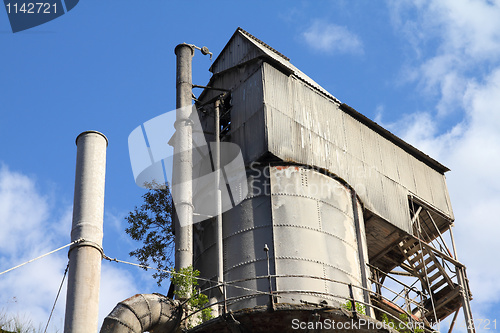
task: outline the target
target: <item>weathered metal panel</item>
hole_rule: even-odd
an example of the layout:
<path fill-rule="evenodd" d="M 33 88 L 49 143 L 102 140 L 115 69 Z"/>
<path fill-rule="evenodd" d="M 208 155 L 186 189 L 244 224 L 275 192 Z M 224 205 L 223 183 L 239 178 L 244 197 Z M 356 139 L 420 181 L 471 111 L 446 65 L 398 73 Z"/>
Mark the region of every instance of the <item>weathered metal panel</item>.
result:
<path fill-rule="evenodd" d="M 388 211 L 386 216 L 382 216 L 387 220 L 387 216 L 391 218 L 390 222 L 394 225 L 403 230 L 412 230 L 411 224 L 409 204 L 408 201 L 408 191 L 398 183 L 388 177 L 381 175 L 382 190 L 384 194 L 385 202 Z"/>
<path fill-rule="evenodd" d="M 342 178 L 355 188 L 367 209 L 407 232 L 413 232 L 409 225 L 407 197 L 410 192 L 422 197 L 433 205 L 430 180 L 437 172 L 352 117 L 338 109 L 333 103 L 323 104 L 317 101 L 328 100 L 309 88 L 302 82 L 287 76 L 270 66 L 264 64 L 264 80 L 271 82 L 265 85 L 264 97 L 269 141 L 269 151 L 286 161 L 292 161 L 326 169 Z M 388 199 L 381 181 L 385 176 L 396 183 L 385 186 L 400 197 Z M 333 115 L 342 120 L 344 130 L 327 126 L 327 119 L 334 118 Z M 289 104 L 287 98 L 291 86 L 294 103 Z M 446 192 L 438 182 L 435 191 Z M 283 95 L 278 94 L 279 89 L 285 90 Z M 405 189 L 396 191 L 395 185 Z M 345 153 L 340 146 L 345 142 Z M 278 89 L 273 92 L 268 92 L 269 89 Z M 291 82 L 287 86 L 285 78 Z M 339 124 L 338 119 L 331 124 Z M 420 184 L 418 190 L 416 183 Z"/>
<path fill-rule="evenodd" d="M 431 187 L 433 198 L 433 202 L 438 209 L 442 212 L 452 212 L 450 200 L 448 191 L 438 191 L 442 188 L 446 188 L 446 181 L 445 176 L 437 173 L 429 173 L 429 183 L 433 185 Z M 452 218 L 453 220 L 453 215 Z"/>
<path fill-rule="evenodd" d="M 352 211 L 351 195 L 348 189 L 335 180 L 316 171 L 299 167 L 271 167 L 272 205 L 277 274 L 302 274 L 361 285 L 360 264 Z M 277 278 L 276 285 L 278 290 L 323 292 L 345 297 L 349 296 L 347 287 L 341 284 L 319 279 Z M 322 299 L 344 301 L 332 296 L 322 296 L 311 294 L 295 293 L 285 295 L 283 301 L 302 300 L 319 303 Z"/>
<path fill-rule="evenodd" d="M 231 92 L 231 102 L 232 106 L 231 115 L 231 127 L 235 129 L 242 126 L 250 118 L 257 112 L 261 112 L 262 110 L 264 98 L 263 96 L 262 81 L 262 70 L 258 70 L 252 73 L 247 73 L 251 76 L 249 76 Z"/>
<path fill-rule="evenodd" d="M 360 160 L 363 160 L 363 152 L 361 132 L 361 123 L 355 119 L 346 114 L 343 114 L 343 118 L 344 128 L 346 140 L 346 151 L 352 156 Z"/>
<path fill-rule="evenodd" d="M 411 232 L 406 216 L 407 205 L 391 207 L 392 203 L 386 200 L 387 195 L 384 191 L 381 180 L 383 176 L 376 165 L 377 153 L 372 154 L 373 163 L 369 164 L 361 159 L 351 155 L 351 150 L 344 152 L 331 142 L 321 137 L 315 132 L 309 130 L 279 111 L 266 105 L 266 111 L 268 122 L 268 130 L 274 134 L 269 135 L 269 150 L 285 161 L 291 161 L 324 168 L 342 178 L 356 190 L 366 208 L 395 225 L 406 231 Z M 398 202 L 405 202 L 407 195 L 398 192 Z M 363 154 L 363 142 L 359 141 L 357 147 L 359 153 Z M 361 130 L 359 130 L 357 138 L 361 138 Z M 382 169 L 382 163 L 378 166 Z M 372 136 L 371 139 L 377 140 Z M 410 179 L 414 183 L 413 178 Z"/>
<path fill-rule="evenodd" d="M 394 216 L 390 216 L 390 211 L 386 201 L 386 195 L 383 190 L 382 185 L 382 175 L 376 170 L 374 166 L 363 162 L 363 173 L 364 185 L 358 184 L 357 189 L 364 189 L 366 193 L 365 195 L 359 194 L 361 198 L 366 200 L 366 202 L 369 202 L 372 209 L 369 209 L 379 216 L 389 221 L 394 224 L 399 221 L 394 221 Z"/>
<path fill-rule="evenodd" d="M 446 199 L 447 205 L 445 205 L 449 208 L 445 213 L 445 215 L 447 211 L 449 215 L 450 213 L 451 219 L 452 220 L 454 220 L 454 217 L 451 204 L 451 201 L 448 190 L 447 189 L 446 176 L 444 175 L 442 175 L 441 179 L 440 177 L 441 183 L 443 188 L 446 188 L 446 192 L 444 194 Z M 445 207 L 443 204 L 443 208 Z"/>
<path fill-rule="evenodd" d="M 382 172 L 383 168 L 383 164 L 380 146 L 380 141 L 380 136 L 372 130 L 365 126 L 361 126 L 361 133 L 363 148 L 363 161 L 368 165 L 375 168 L 378 172 Z"/>
<path fill-rule="evenodd" d="M 266 243 L 270 249 L 270 256 L 274 257 L 273 235 L 269 181 L 263 168 L 250 171 L 248 186 L 249 192 L 246 199 L 239 205 L 223 214 L 224 271 L 224 280 L 228 282 L 254 277 L 267 276 L 267 262 L 264 247 Z M 252 279 L 252 280 L 235 283 L 233 287 L 227 287 L 226 298 L 249 296 L 229 307 L 233 310 L 267 304 L 269 298 L 264 296 L 254 297 L 250 295 L 260 292 L 269 292 L 269 282 L 264 279 Z M 274 262 L 270 262 L 271 273 L 274 273 Z M 210 263 L 215 264 L 216 257 Z"/>
<path fill-rule="evenodd" d="M 270 152 L 280 151 L 281 155 L 280 158 L 286 161 L 298 161 L 298 159 L 294 159 L 297 149 L 296 145 L 302 145 L 302 142 L 297 139 L 301 126 L 297 122 L 293 122 L 280 111 L 265 104 L 264 108 L 266 116 L 267 125 L 267 129 L 275 129 L 273 135 L 268 136 L 268 148 Z M 300 146 L 300 151 L 306 148 L 304 147 Z"/>
<path fill-rule="evenodd" d="M 426 167 L 425 164 L 418 160 L 414 159 L 410 159 L 413 165 L 413 167 L 415 178 L 416 192 L 420 198 L 424 199 L 427 202 L 434 202 L 432 195 L 431 188 L 433 186 L 429 181 L 429 175 L 430 168 Z"/>
<path fill-rule="evenodd" d="M 271 275 L 289 275 L 294 274 L 315 277 L 278 277 L 272 280 L 272 289 L 280 295 L 279 302 L 289 302 L 300 304 L 302 300 L 318 303 L 325 300 L 331 304 L 335 302 L 345 303 L 344 299 L 338 297 L 350 297 L 346 284 L 362 285 L 358 246 L 353 217 L 351 195 L 347 188 L 332 178 L 313 170 L 302 167 L 277 166 L 270 168 L 264 165 L 252 166 L 249 172 L 248 195 L 242 203 L 223 214 L 224 280 L 230 284 L 226 291 L 226 299 L 233 300 L 228 303 L 231 310 L 235 310 L 268 304 L 269 296 L 257 294 L 269 291 L 269 281 L 267 277 L 267 261 L 264 249 L 265 244 L 269 246 L 270 270 Z M 195 230 L 195 266 L 203 272 L 203 277 L 214 279 L 216 273 L 214 264 L 217 257 L 215 249 L 215 236 L 213 222 L 209 220 L 197 224 Z M 361 291 L 355 289 L 355 297 L 361 301 L 362 297 Z M 220 297 L 215 290 L 210 296 Z M 328 280 L 337 280 L 345 283 L 337 283 Z M 230 282 L 251 278 L 247 281 Z M 358 215 L 362 217 L 362 212 L 358 210 Z M 361 245 L 366 250 L 366 244 Z"/>
<path fill-rule="evenodd" d="M 214 73 L 218 73 L 225 70 L 233 67 L 262 55 L 263 52 L 258 48 L 256 48 L 249 42 L 247 38 L 243 38 L 242 34 L 235 33 L 232 38 L 218 58 L 216 60 L 210 70 Z"/>
<path fill-rule="evenodd" d="M 401 184 L 401 182 L 397 166 L 396 148 L 400 149 L 388 140 L 383 137 L 379 142 L 381 160 L 383 161 L 382 166 L 381 172 L 386 176 L 394 181 L 399 184 Z"/>
<path fill-rule="evenodd" d="M 416 187 L 413 168 L 413 163 L 411 163 L 410 156 L 402 149 L 396 146 L 395 150 L 396 164 L 398 169 L 398 173 L 400 177 L 401 185 L 408 189 L 411 192 L 416 193 Z"/>
<path fill-rule="evenodd" d="M 326 169 L 344 179 L 359 192 L 365 206 L 380 217 L 408 232 L 412 232 L 406 220 L 408 206 L 390 207 L 395 200 L 386 201 L 381 180 L 383 176 L 388 178 L 407 191 L 399 191 L 398 202 L 405 202 L 410 192 L 422 197 L 432 205 L 438 206 L 434 203 L 433 192 L 447 192 L 443 183 L 432 183 L 431 180 L 439 173 L 358 120 L 339 109 L 338 105 L 293 76 L 288 76 L 264 62 L 263 66 L 264 92 L 264 98 L 267 123 L 267 133 L 269 140 L 269 151 L 286 161 L 292 161 Z M 327 126 L 329 120 L 338 127 Z M 448 208 L 444 213 L 450 215 L 452 211 Z"/>
<path fill-rule="evenodd" d="M 329 99 L 317 97 L 323 96 L 317 91 L 306 86 L 309 89 L 304 89 L 304 83 L 295 77 L 291 76 L 289 77 L 291 92 L 290 100 L 291 98 L 293 107 L 290 107 L 284 112 L 300 124 L 309 129 L 320 137 L 330 141 L 341 149 L 345 150 L 344 126 L 342 118 L 341 112 L 318 112 L 315 110 L 330 110 L 332 107 L 336 109 L 338 105 Z M 277 109 L 282 109 L 278 104 Z M 271 70 L 266 68 L 266 72 Z"/>
<path fill-rule="evenodd" d="M 285 113 L 292 111 L 289 107 L 291 100 L 290 101 L 289 77 L 281 72 L 275 69 L 265 61 L 262 65 L 262 69 L 263 85 L 262 89 L 264 94 L 264 99 L 266 102 L 266 104 L 277 109 L 281 110 Z"/>
<path fill-rule="evenodd" d="M 244 125 L 238 129 L 244 132 L 245 152 L 244 158 L 246 165 L 256 160 L 264 154 L 267 150 L 268 142 L 267 144 L 267 139 L 265 121 L 265 115 L 262 107 L 260 111 L 253 114 Z M 252 144 L 248 144 L 248 142 L 252 142 Z"/>

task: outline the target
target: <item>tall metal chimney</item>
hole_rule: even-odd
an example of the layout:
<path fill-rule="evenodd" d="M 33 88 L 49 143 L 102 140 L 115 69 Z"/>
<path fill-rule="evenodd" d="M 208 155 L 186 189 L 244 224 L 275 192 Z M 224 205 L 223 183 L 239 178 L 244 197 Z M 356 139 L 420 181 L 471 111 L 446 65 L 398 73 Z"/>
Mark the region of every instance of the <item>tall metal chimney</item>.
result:
<path fill-rule="evenodd" d="M 69 271 L 64 330 L 65 333 L 81 333 L 96 332 L 98 328 L 98 312 L 100 281 L 101 262 L 103 253 L 102 247 L 103 229 L 104 194 L 107 139 L 102 133 L 94 131 L 86 131 L 76 137 L 77 153 L 72 229 L 71 234 L 71 241 L 82 240 L 71 247 L 68 254 L 70 263 Z"/>
<path fill-rule="evenodd" d="M 184 43 L 176 46 L 175 53 L 177 57 L 176 68 L 176 121 L 175 125 L 176 131 L 174 149 L 174 164 L 173 177 L 177 184 L 182 184 L 175 195 L 177 199 L 176 209 L 177 215 L 175 219 L 175 231 L 176 235 L 175 248 L 175 266 L 176 270 L 193 265 L 192 228 L 193 215 L 192 194 L 192 122 L 190 118 L 192 110 L 192 58 L 194 55 L 194 46 Z"/>

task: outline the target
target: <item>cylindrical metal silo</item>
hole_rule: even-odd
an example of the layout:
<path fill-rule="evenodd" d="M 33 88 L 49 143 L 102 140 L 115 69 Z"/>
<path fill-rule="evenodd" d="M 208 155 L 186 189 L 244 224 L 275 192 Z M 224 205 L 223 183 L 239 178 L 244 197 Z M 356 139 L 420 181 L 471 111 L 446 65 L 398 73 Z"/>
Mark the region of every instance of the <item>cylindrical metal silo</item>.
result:
<path fill-rule="evenodd" d="M 224 262 L 224 280 L 228 282 L 242 280 L 227 287 L 226 296 L 230 309 L 234 310 L 269 304 L 270 297 L 258 293 L 272 291 L 277 302 L 299 304 L 304 302 L 337 304 L 346 302 L 350 295 L 348 285 L 352 283 L 354 296 L 357 300 L 365 301 L 361 288 L 366 275 L 360 269 L 366 269 L 367 250 L 361 204 L 346 185 L 327 175 L 304 166 L 254 166 L 249 169 L 249 193 L 243 202 L 224 214 L 223 222 Z M 199 244 L 204 244 L 198 253 L 196 263 L 203 275 L 213 278 L 216 256 L 213 246 L 216 238 L 208 221 L 203 228 Z M 268 280 L 268 264 L 264 248 L 267 243 L 269 250 L 269 273 L 277 276 Z M 358 210 L 357 215 L 353 213 L 354 206 Z M 362 229 L 356 234 L 356 226 Z M 361 256 L 360 249 L 364 252 Z"/>

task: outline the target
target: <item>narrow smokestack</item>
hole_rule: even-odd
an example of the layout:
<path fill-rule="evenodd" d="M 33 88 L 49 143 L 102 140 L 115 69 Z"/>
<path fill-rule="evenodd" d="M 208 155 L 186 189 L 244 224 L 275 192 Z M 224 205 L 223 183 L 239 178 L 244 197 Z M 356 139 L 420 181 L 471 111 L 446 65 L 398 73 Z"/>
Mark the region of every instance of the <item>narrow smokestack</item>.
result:
<path fill-rule="evenodd" d="M 179 44 L 175 49 L 175 53 L 177 57 L 176 68 L 176 129 L 174 149 L 174 164 L 173 177 L 177 184 L 181 184 L 175 194 L 177 201 L 176 208 L 177 216 L 175 219 L 175 231 L 176 235 L 175 248 L 175 267 L 177 270 L 192 265 L 193 250 L 192 249 L 192 226 L 193 216 L 192 193 L 192 122 L 190 118 L 192 110 L 192 58 L 194 54 L 194 49 L 192 45 L 184 44 Z"/>
<path fill-rule="evenodd" d="M 77 154 L 72 230 L 71 235 L 71 241 L 81 239 L 85 240 L 71 247 L 68 254 L 70 260 L 64 329 L 64 333 L 81 333 L 96 332 L 98 328 L 98 311 L 101 263 L 103 252 L 102 248 L 103 228 L 104 193 L 107 139 L 103 134 L 95 131 L 82 132 L 76 139 Z"/>

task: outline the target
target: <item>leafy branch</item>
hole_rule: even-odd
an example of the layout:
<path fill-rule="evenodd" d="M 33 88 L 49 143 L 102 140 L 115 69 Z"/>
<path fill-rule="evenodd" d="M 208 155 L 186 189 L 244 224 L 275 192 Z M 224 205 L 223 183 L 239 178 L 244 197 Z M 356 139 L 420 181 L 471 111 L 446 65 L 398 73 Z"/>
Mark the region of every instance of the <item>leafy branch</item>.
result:
<path fill-rule="evenodd" d="M 144 202 L 139 208 L 137 207 L 125 218 L 128 223 L 128 227 L 124 230 L 132 239 L 143 243 L 142 247 L 130 252 L 129 255 L 137 258 L 141 265 L 150 266 L 150 261 L 160 270 L 166 270 L 173 265 L 174 235 L 172 216 L 174 216 L 174 209 L 171 195 L 168 187 L 161 186 L 154 182 L 145 184 L 149 191 L 142 196 Z M 158 286 L 161 286 L 162 281 L 170 276 L 168 273 L 159 271 L 152 275 L 157 281 Z"/>
<path fill-rule="evenodd" d="M 204 322 L 213 318 L 212 309 L 208 307 L 204 307 L 210 302 L 207 296 L 199 291 L 197 278 L 200 274 L 199 270 L 193 270 L 192 265 L 184 268 L 180 268 L 176 273 L 172 268 L 172 272 L 170 279 L 171 283 L 175 285 L 174 295 L 178 298 L 183 299 L 188 299 L 188 304 L 194 309 L 201 309 L 201 321 Z"/>

